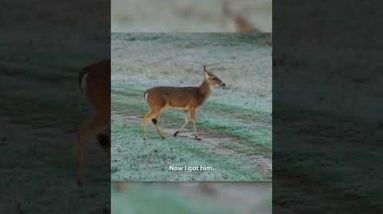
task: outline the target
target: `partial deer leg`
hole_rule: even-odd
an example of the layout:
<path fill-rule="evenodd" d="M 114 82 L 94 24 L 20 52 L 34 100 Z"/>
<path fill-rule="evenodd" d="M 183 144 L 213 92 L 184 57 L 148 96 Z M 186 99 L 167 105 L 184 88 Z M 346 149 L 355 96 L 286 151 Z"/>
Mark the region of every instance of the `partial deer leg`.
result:
<path fill-rule="evenodd" d="M 191 109 L 190 113 L 191 121 L 193 125 L 193 127 L 196 141 L 197 140 L 201 140 L 201 139 L 198 134 L 196 124 L 196 109 Z"/>
<path fill-rule="evenodd" d="M 160 113 L 152 119 L 152 121 L 156 130 L 162 139 L 166 139 L 165 138 L 162 134 L 158 125 L 160 114 Z"/>
<path fill-rule="evenodd" d="M 100 145 L 105 152 L 108 157 L 110 157 L 111 142 L 110 141 L 110 129 L 109 127 L 106 129 L 101 133 L 97 135 L 97 139 Z"/>
<path fill-rule="evenodd" d="M 172 135 L 175 137 L 176 137 L 182 129 L 184 129 L 187 124 L 188 124 L 190 120 L 190 115 L 189 117 L 190 112 L 189 111 L 185 111 L 185 121 L 183 125 Z"/>
<path fill-rule="evenodd" d="M 105 130 L 108 123 L 108 119 L 101 116 L 99 116 L 103 114 L 97 114 L 95 113 L 91 115 L 91 116 L 78 131 L 78 144 L 77 165 L 77 181 L 78 185 L 82 185 L 82 177 L 84 161 L 84 154 L 85 144 L 93 137 Z"/>
<path fill-rule="evenodd" d="M 160 111 L 156 111 L 152 109 L 144 116 L 142 125 L 143 127 L 143 138 L 144 142 L 146 142 L 146 138 L 147 128 L 146 129 L 147 124 L 149 121 L 150 120 L 156 116 L 159 112 Z"/>

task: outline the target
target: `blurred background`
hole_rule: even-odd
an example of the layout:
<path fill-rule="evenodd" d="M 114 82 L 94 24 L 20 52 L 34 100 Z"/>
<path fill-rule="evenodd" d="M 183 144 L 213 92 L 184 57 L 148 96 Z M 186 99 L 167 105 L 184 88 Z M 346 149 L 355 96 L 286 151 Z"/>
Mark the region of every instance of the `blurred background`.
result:
<path fill-rule="evenodd" d="M 272 33 L 272 0 L 111 0 L 111 28 L 112 32 L 265 32 Z"/>
<path fill-rule="evenodd" d="M 79 94 L 78 83 L 78 76 L 82 68 L 103 58 L 110 58 L 110 2 L 106 0 L 64 1 L 47 0 L 35 1 L 1 1 L 0 6 L 0 118 L 0 213 L 26 213 L 30 214 L 59 213 L 100 213 L 110 210 L 110 162 L 96 141 L 88 142 L 86 154 L 86 188 L 78 187 L 75 180 L 75 165 L 77 137 L 76 132 L 78 128 L 89 115 L 88 102 Z"/>
<path fill-rule="evenodd" d="M 255 214 L 271 213 L 272 207 L 272 200 L 271 183 L 128 183 L 113 183 L 111 193 L 112 197 L 111 206 L 112 214 L 124 214 L 128 213 L 155 214 L 161 213 L 172 214 Z"/>

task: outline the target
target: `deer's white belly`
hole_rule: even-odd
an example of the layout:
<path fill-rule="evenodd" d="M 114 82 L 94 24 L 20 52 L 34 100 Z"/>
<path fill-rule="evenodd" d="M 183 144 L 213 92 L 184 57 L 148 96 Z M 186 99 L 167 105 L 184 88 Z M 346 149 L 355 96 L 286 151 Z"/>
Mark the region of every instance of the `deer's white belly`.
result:
<path fill-rule="evenodd" d="M 189 106 L 181 107 L 167 105 L 165 107 L 166 109 L 179 110 L 186 111 L 184 110 L 189 110 Z"/>

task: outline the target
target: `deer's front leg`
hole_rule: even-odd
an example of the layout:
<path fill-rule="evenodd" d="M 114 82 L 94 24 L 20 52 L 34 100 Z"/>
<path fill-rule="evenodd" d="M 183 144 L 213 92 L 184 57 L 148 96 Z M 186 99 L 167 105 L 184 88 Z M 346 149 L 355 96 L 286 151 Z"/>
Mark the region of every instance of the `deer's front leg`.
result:
<path fill-rule="evenodd" d="M 194 133 L 196 141 L 197 140 L 201 140 L 201 139 L 198 134 L 196 124 L 196 109 L 191 109 L 190 113 L 190 117 L 192 118 L 190 118 L 193 125 Z"/>
<path fill-rule="evenodd" d="M 184 124 L 172 135 L 175 137 L 179 134 L 181 130 L 185 128 L 185 127 L 189 122 L 190 118 L 189 113 L 189 111 L 185 111 L 185 120 Z"/>

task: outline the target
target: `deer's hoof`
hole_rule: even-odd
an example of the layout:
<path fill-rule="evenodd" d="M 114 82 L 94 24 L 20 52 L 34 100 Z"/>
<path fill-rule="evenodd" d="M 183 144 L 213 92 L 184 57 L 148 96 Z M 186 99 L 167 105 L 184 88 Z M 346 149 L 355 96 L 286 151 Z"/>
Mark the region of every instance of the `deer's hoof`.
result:
<path fill-rule="evenodd" d="M 161 139 L 164 140 L 166 138 L 163 136 L 161 136 Z"/>
<path fill-rule="evenodd" d="M 175 138 L 179 133 L 179 131 L 176 131 L 173 135 Z"/>

